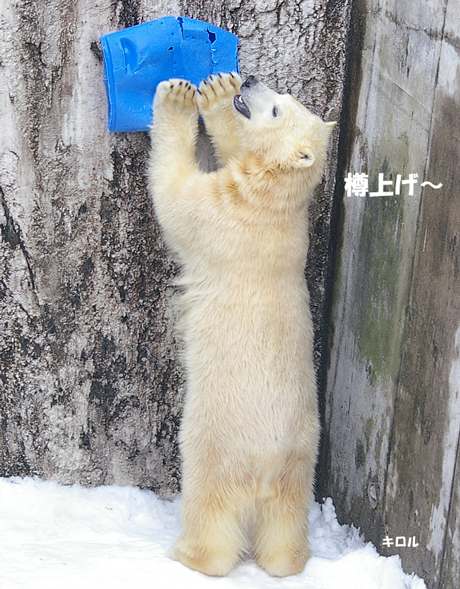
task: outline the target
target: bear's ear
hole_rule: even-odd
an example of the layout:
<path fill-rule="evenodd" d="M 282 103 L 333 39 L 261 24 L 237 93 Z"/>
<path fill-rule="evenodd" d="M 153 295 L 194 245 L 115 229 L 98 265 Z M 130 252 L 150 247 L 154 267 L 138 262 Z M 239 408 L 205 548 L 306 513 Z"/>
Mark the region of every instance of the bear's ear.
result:
<path fill-rule="evenodd" d="M 315 160 L 315 156 L 312 151 L 310 147 L 304 147 L 300 148 L 299 153 L 299 157 L 296 164 L 300 167 L 310 167 L 314 164 Z"/>

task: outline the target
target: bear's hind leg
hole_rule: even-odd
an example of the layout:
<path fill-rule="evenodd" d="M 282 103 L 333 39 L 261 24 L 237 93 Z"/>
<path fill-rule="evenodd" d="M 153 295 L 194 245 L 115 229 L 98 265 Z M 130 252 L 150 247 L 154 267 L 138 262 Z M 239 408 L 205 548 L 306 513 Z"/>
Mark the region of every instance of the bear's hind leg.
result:
<path fill-rule="evenodd" d="M 184 531 L 170 551 L 168 556 L 179 561 L 190 568 L 212 576 L 226 576 L 237 563 L 246 546 L 246 541 L 242 523 L 241 501 L 237 499 L 226 489 L 224 493 L 219 493 L 209 487 L 202 490 L 201 497 L 194 496 L 190 501 L 184 496 L 182 511 Z"/>
<path fill-rule="evenodd" d="M 280 479 L 271 484 L 271 492 L 258 500 L 257 519 L 253 541 L 256 560 L 259 566 L 272 576 L 282 577 L 301 573 L 310 555 L 307 536 L 308 528 L 308 514 L 312 492 L 312 477 L 308 476 L 308 464 L 300 460 L 290 471 L 284 473 Z"/>

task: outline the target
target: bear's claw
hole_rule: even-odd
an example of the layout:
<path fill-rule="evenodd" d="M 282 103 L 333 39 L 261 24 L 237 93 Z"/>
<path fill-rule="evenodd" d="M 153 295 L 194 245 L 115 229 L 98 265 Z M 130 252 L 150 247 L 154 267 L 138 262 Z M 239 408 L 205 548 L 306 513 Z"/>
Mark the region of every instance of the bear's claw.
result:
<path fill-rule="evenodd" d="M 204 78 L 199 87 L 198 104 L 200 110 L 204 110 L 216 107 L 226 101 L 231 102 L 233 97 L 240 92 L 241 78 L 237 73 L 224 74 L 220 73 L 216 75 L 210 75 L 206 81 Z"/>
<path fill-rule="evenodd" d="M 196 94 L 197 90 L 196 86 L 185 80 L 179 79 L 169 79 L 171 80 L 161 82 L 157 87 L 154 100 L 154 113 L 160 109 L 170 108 L 176 111 L 181 111 L 189 109 L 196 110 Z"/>

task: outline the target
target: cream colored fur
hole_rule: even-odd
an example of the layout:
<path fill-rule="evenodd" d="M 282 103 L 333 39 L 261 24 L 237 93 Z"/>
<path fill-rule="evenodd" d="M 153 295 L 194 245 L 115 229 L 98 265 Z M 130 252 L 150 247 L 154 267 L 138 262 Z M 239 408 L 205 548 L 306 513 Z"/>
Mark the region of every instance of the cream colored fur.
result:
<path fill-rule="evenodd" d="M 270 575 L 283 576 L 302 572 L 309 555 L 307 540 L 307 521 L 312 492 L 319 431 L 313 359 L 313 331 L 304 274 L 308 245 L 308 204 L 313 188 L 321 180 L 331 128 L 288 95 L 280 95 L 257 83 L 251 88 L 242 88 L 243 98 L 252 115 L 248 119 L 235 109 L 232 98 L 240 92 L 241 79 L 235 74 L 212 77 L 197 89 L 184 81 L 172 80 L 160 84 L 155 95 L 149 180 L 156 213 L 169 246 L 175 251 L 183 268 L 180 328 L 183 334 L 187 388 L 180 440 L 183 465 L 183 533 L 170 554 L 188 566 L 210 575 L 226 575 L 252 544 L 254 558 Z M 211 136 L 222 167 L 217 172 L 203 173 L 198 166 L 194 154 L 199 112 Z"/>

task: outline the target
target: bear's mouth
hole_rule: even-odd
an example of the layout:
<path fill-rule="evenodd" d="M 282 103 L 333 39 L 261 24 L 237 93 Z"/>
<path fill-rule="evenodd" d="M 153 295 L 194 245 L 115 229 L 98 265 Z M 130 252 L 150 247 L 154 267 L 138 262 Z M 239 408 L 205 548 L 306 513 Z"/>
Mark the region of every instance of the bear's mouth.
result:
<path fill-rule="evenodd" d="M 251 113 L 248 107 L 244 101 L 241 95 L 239 94 L 240 95 L 235 95 L 233 102 L 235 107 L 237 111 L 247 118 L 250 119 L 251 117 Z"/>

